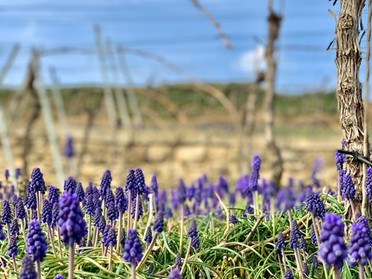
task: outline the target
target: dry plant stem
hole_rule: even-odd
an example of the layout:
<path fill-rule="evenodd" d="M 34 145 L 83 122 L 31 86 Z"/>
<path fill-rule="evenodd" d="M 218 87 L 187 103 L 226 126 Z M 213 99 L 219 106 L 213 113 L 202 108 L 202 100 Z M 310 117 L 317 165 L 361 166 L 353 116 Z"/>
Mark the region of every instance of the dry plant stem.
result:
<path fill-rule="evenodd" d="M 41 279 L 41 272 L 40 259 L 36 260 L 35 264 L 36 264 L 37 279 Z"/>
<path fill-rule="evenodd" d="M 295 258 L 297 263 L 297 267 L 298 273 L 301 278 L 304 278 L 303 266 L 302 264 L 301 257 L 299 251 L 299 249 L 297 248 L 295 248 L 294 251 Z"/>
<path fill-rule="evenodd" d="M 223 240 L 225 239 L 230 227 L 230 212 L 228 208 L 225 205 L 217 192 L 215 191 L 214 193 L 218 199 L 220 204 L 224 210 L 226 215 L 226 227 L 224 233 L 222 237 L 222 241 Z"/>
<path fill-rule="evenodd" d="M 319 233 L 317 225 L 317 222 L 315 217 L 313 213 L 311 213 L 311 217 L 313 222 L 313 228 L 316 238 L 317 243 L 318 245 L 320 244 L 319 237 Z"/>
<path fill-rule="evenodd" d="M 179 248 L 180 246 L 179 250 L 181 254 L 182 252 L 183 242 L 184 226 L 184 206 L 182 203 L 179 207 L 180 213 L 180 241 Z"/>
<path fill-rule="evenodd" d="M 352 220 L 354 220 L 356 215 L 354 214 L 356 214 L 355 209 L 355 208 L 354 204 L 352 200 L 349 200 L 352 211 L 351 221 Z"/>
<path fill-rule="evenodd" d="M 282 279 L 285 279 L 283 270 L 283 266 L 281 262 L 280 255 L 278 255 L 278 259 L 279 263 L 280 271 Z"/>
<path fill-rule="evenodd" d="M 68 279 L 73 279 L 74 277 L 74 264 L 75 248 L 75 243 L 73 243 L 73 244 L 69 246 L 69 258 L 68 275 Z"/>
<path fill-rule="evenodd" d="M 140 202 L 139 198 L 139 194 L 137 192 L 136 198 L 136 202 L 135 215 L 133 228 L 136 229 L 138 220 L 139 208 L 139 202 Z"/>
<path fill-rule="evenodd" d="M 192 243 L 192 239 L 190 238 L 189 237 L 189 242 L 185 258 L 180 272 L 182 276 L 182 274 L 187 264 L 187 260 L 188 261 L 191 250 Z"/>
<path fill-rule="evenodd" d="M 359 279 L 364 279 L 365 278 L 364 273 L 364 266 L 359 263 Z"/>
<path fill-rule="evenodd" d="M 261 214 L 257 220 L 256 221 L 250 232 L 248 234 L 244 241 L 244 244 L 247 244 L 250 239 L 257 228 L 264 218 L 265 218 L 266 214 Z"/>
<path fill-rule="evenodd" d="M 39 193 L 41 192 L 37 191 L 36 191 L 35 195 L 36 194 L 37 210 L 37 217 L 39 221 L 40 219 L 40 206 L 41 208 Z"/>
<path fill-rule="evenodd" d="M 94 230 L 94 236 L 93 243 L 93 247 L 96 247 L 97 245 L 98 240 L 98 236 L 99 232 L 97 227 L 95 227 Z"/>
<path fill-rule="evenodd" d="M 151 225 L 154 215 L 153 197 L 153 194 L 149 194 L 149 201 L 148 205 L 149 203 L 148 218 L 147 223 L 145 229 L 145 233 L 148 227 L 149 228 Z M 142 237 L 145 238 L 145 235 Z"/>
<path fill-rule="evenodd" d="M 119 213 L 119 223 L 118 227 L 117 242 L 116 250 L 119 254 L 120 252 L 120 242 L 121 238 L 122 222 L 122 217 L 123 215 L 121 211 Z"/>
<path fill-rule="evenodd" d="M 51 244 L 52 242 L 52 247 L 54 256 L 56 256 L 56 252 L 54 240 L 51 227 L 48 225 L 47 224 L 48 234 L 50 238 Z"/>
<path fill-rule="evenodd" d="M 62 259 L 62 248 L 61 241 L 60 230 L 58 226 L 57 225 L 57 230 L 58 242 L 59 246 L 60 256 Z"/>
<path fill-rule="evenodd" d="M 246 248 L 241 251 L 241 254 L 243 254 L 247 252 L 248 251 L 252 251 L 250 250 L 255 249 L 263 245 L 264 244 L 270 243 L 274 241 L 278 238 L 278 235 L 271 237 L 262 242 L 253 245 L 249 248 Z M 304 225 L 304 223 L 303 223 L 306 219 L 310 217 L 310 216 L 311 215 L 307 214 L 299 220 L 299 228 L 302 228 Z M 286 235 L 290 232 L 291 228 L 289 228 L 281 232 L 284 234 L 282 235 Z"/>
<path fill-rule="evenodd" d="M 143 265 L 149 256 L 155 243 L 158 236 L 158 233 L 155 233 L 155 234 L 149 246 L 148 246 L 146 251 L 140 262 L 139 261 L 137 268 L 136 266 L 136 270 L 140 270 Z"/>

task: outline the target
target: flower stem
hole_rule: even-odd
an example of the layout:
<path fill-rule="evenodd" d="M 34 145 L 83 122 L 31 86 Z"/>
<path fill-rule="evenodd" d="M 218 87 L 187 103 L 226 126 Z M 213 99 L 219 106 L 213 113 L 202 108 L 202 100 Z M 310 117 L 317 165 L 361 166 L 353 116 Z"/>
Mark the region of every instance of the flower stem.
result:
<path fill-rule="evenodd" d="M 145 262 L 150 254 L 154 245 L 158 235 L 158 233 L 156 232 L 153 238 L 144 255 L 136 268 L 138 270 L 142 267 Z"/>
<path fill-rule="evenodd" d="M 122 222 L 122 213 L 120 210 L 119 215 L 119 223 L 118 227 L 117 242 L 116 250 L 120 255 L 120 242 L 121 238 Z"/>
<path fill-rule="evenodd" d="M 14 257 L 12 257 L 13 261 L 14 269 L 14 271 L 18 271 L 17 270 L 16 258 Z"/>
<path fill-rule="evenodd" d="M 185 268 L 190 254 L 192 244 L 192 240 L 190 237 L 189 242 L 189 244 L 187 250 L 185 258 L 180 272 L 182 274 Z"/>
<path fill-rule="evenodd" d="M 40 259 L 39 259 L 37 260 L 36 261 L 36 265 L 37 279 L 41 279 L 41 272 Z"/>
<path fill-rule="evenodd" d="M 89 215 L 88 226 L 88 230 L 87 241 L 87 245 L 86 245 L 87 247 L 90 239 L 91 231 L 91 217 L 93 216 Z"/>
<path fill-rule="evenodd" d="M 113 247 L 111 244 L 109 248 L 110 249 L 109 258 L 109 270 L 112 271 L 112 263 L 113 251 Z"/>
<path fill-rule="evenodd" d="M 364 273 L 364 266 L 359 263 L 359 279 L 364 279 L 365 278 Z"/>
<path fill-rule="evenodd" d="M 133 191 L 129 191 L 128 202 L 128 218 L 127 233 L 132 227 L 132 223 L 131 225 L 132 221 L 131 211 L 132 203 L 132 194 L 131 192 Z"/>
<path fill-rule="evenodd" d="M 62 248 L 61 241 L 60 230 L 58 226 L 57 225 L 57 230 L 58 242 L 59 246 L 60 256 L 62 259 Z"/>
<path fill-rule="evenodd" d="M 333 272 L 334 278 L 335 279 L 341 279 L 340 269 L 335 267 L 334 270 L 334 274 Z"/>
<path fill-rule="evenodd" d="M 139 202 L 140 202 L 138 193 L 137 192 L 136 201 L 136 205 L 135 212 L 134 223 L 133 228 L 136 229 L 137 224 L 138 220 L 139 208 Z"/>
<path fill-rule="evenodd" d="M 54 240 L 51 228 L 48 223 L 47 225 L 47 229 L 50 240 L 52 244 L 52 247 L 54 256 L 56 256 L 56 252 Z"/>
<path fill-rule="evenodd" d="M 131 266 L 131 279 L 136 279 L 136 264 L 132 263 Z"/>
<path fill-rule="evenodd" d="M 179 250 L 181 254 L 182 253 L 183 239 L 184 223 L 184 208 L 183 204 L 180 204 L 180 219 L 181 217 L 180 222 L 180 243 L 179 248 L 180 246 Z"/>
<path fill-rule="evenodd" d="M 74 261 L 75 247 L 75 243 L 73 243 L 73 244 L 69 246 L 69 264 L 68 275 L 68 279 L 73 279 L 74 277 Z"/>

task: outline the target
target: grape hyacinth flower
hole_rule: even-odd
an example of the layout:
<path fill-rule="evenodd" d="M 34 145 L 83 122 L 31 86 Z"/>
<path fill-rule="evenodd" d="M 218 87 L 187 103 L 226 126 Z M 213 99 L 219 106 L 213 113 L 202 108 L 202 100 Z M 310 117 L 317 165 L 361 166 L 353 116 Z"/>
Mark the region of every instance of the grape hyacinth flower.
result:
<path fill-rule="evenodd" d="M 51 204 L 58 203 L 59 201 L 59 194 L 58 190 L 55 186 L 51 185 L 50 185 L 48 189 L 49 193 L 48 194 L 48 199 Z"/>
<path fill-rule="evenodd" d="M 190 255 L 191 249 L 193 246 L 195 249 L 199 248 L 200 245 L 198 233 L 195 219 L 192 219 L 190 226 L 188 231 L 189 243 L 184 261 L 184 262 L 181 269 L 181 272 L 182 274 L 186 266 L 188 259 Z"/>
<path fill-rule="evenodd" d="M 105 246 L 109 248 L 109 270 L 112 271 L 112 262 L 113 250 L 113 246 L 115 246 L 117 241 L 117 237 L 115 232 L 115 228 L 113 226 L 107 225 L 105 231 L 106 229 L 106 231 L 103 237 L 102 235 L 102 241 L 104 245 Z M 105 253 L 103 254 L 106 254 L 106 250 L 105 248 Z"/>
<path fill-rule="evenodd" d="M 294 277 L 292 271 L 288 268 L 287 268 L 284 275 L 284 279 L 294 279 Z"/>
<path fill-rule="evenodd" d="M 370 204 L 371 202 L 372 204 L 372 167 L 367 167 L 366 170 L 366 190 L 367 198 Z"/>
<path fill-rule="evenodd" d="M 54 279 L 64 279 L 64 276 L 61 274 L 59 274 L 55 276 Z"/>
<path fill-rule="evenodd" d="M 2 241 L 6 239 L 5 233 L 4 233 L 1 222 L 0 223 L 0 240 Z"/>
<path fill-rule="evenodd" d="M 230 223 L 235 224 L 237 224 L 239 221 L 235 214 L 231 214 L 230 218 L 229 222 L 230 220 Z"/>
<path fill-rule="evenodd" d="M 111 188 L 111 186 L 112 178 L 110 170 L 107 169 L 104 173 L 101 180 L 100 187 L 100 195 L 104 200 L 106 197 L 107 190 Z"/>
<path fill-rule="evenodd" d="M 282 232 L 281 231 L 278 235 L 277 241 L 275 246 L 276 248 L 276 254 L 280 255 L 283 248 L 284 250 L 285 246 L 285 240 L 284 236 Z"/>
<path fill-rule="evenodd" d="M 10 174 L 9 169 L 5 169 L 4 172 L 4 176 L 6 181 L 8 181 L 10 176 Z"/>
<path fill-rule="evenodd" d="M 38 276 L 37 278 L 40 279 L 41 277 L 41 273 L 40 262 L 43 261 L 43 260 L 46 255 L 48 245 L 44 234 L 41 228 L 39 220 L 34 219 L 33 218 L 28 225 L 28 230 L 26 244 L 26 249 L 25 249 L 28 254 L 32 255 L 32 261 L 36 262 L 36 269 Z"/>
<path fill-rule="evenodd" d="M 64 153 L 65 157 L 70 158 L 72 158 L 75 154 L 73 140 L 73 138 L 69 135 L 68 137 L 67 135 L 66 141 L 64 147 Z"/>
<path fill-rule="evenodd" d="M 344 261 L 347 257 L 347 248 L 344 239 L 344 224 L 341 218 L 338 214 L 332 213 L 326 213 L 325 215 L 320 234 L 320 240 L 321 244 L 318 249 L 319 258 L 322 262 L 328 266 L 334 266 L 335 274 L 336 278 L 340 278 L 340 271 L 344 263 Z"/>
<path fill-rule="evenodd" d="M 138 262 L 141 261 L 142 257 L 142 246 L 139 238 L 135 229 L 130 229 L 129 228 L 127 237 L 125 241 L 123 259 L 127 262 L 131 264 L 132 270 L 132 279 L 136 279 L 136 267 Z"/>
<path fill-rule="evenodd" d="M 319 196 L 319 192 L 311 192 L 307 195 L 305 203 L 306 205 L 306 210 L 316 217 L 320 218 L 322 219 L 326 213 L 324 204 L 322 200 L 321 200 Z"/>
<path fill-rule="evenodd" d="M 359 275 L 362 276 L 364 272 L 364 267 L 368 261 L 372 259 L 371 242 L 371 237 L 370 230 L 368 226 L 368 222 L 366 217 L 361 217 L 359 220 L 354 222 L 351 227 L 351 232 L 348 252 L 349 256 L 348 262 L 350 266 L 354 266 L 359 261 Z"/>
<path fill-rule="evenodd" d="M 249 186 L 251 191 L 253 192 L 257 191 L 258 187 L 259 172 L 260 170 L 261 163 L 261 159 L 259 155 L 257 154 L 253 156 L 251 163 L 251 175 L 249 181 Z"/>
<path fill-rule="evenodd" d="M 46 189 L 45 183 L 42 172 L 41 172 L 40 168 L 34 168 L 31 175 L 31 179 L 30 186 L 34 193 L 35 192 L 40 192 L 43 194 L 45 193 Z"/>
<path fill-rule="evenodd" d="M 179 268 L 183 267 L 182 266 L 182 261 L 180 252 L 177 252 L 175 262 L 174 264 Z"/>
<path fill-rule="evenodd" d="M 176 267 L 175 269 L 172 269 L 168 277 L 166 278 L 169 279 L 179 279 L 183 278 L 181 276 L 180 270 Z"/>
<path fill-rule="evenodd" d="M 9 240 L 10 238 L 10 225 L 12 221 L 12 218 L 10 204 L 8 200 L 4 200 L 3 202 L 2 209 L 1 223 L 7 225 L 7 236 Z"/>
<path fill-rule="evenodd" d="M 144 236 L 144 241 L 149 245 L 152 241 L 153 237 L 152 236 L 152 231 L 150 226 L 148 226 L 146 230 L 145 237 Z"/>
<path fill-rule="evenodd" d="M 16 260 L 15 258 L 18 254 L 17 240 L 17 236 L 15 235 L 13 236 L 12 234 L 12 236 L 9 243 L 8 248 L 8 256 L 13 259 L 13 264 L 15 269 L 17 269 Z"/>
<path fill-rule="evenodd" d="M 87 229 L 86 224 L 83 213 L 80 207 L 78 198 L 76 194 L 67 191 L 62 195 L 60 196 L 59 205 L 60 208 L 58 224 L 63 241 L 66 246 L 69 246 L 69 265 L 68 278 L 71 279 L 73 278 L 74 270 L 74 261 L 75 243 L 80 243 L 81 239 L 87 234 Z"/>
<path fill-rule="evenodd" d="M 81 202 L 82 206 L 85 206 L 86 202 L 85 197 L 85 193 L 81 182 L 78 182 L 76 188 L 76 195 L 77 195 L 80 202 Z"/>
<path fill-rule="evenodd" d="M 122 217 L 124 213 L 128 208 L 128 201 L 126 196 L 125 195 L 122 187 L 118 187 L 116 188 L 115 197 L 115 206 L 118 212 L 119 226 L 118 230 L 118 234 L 117 245 L 116 250 L 119 251 L 120 245 L 121 234 L 121 230 L 123 226 L 123 217 Z"/>
<path fill-rule="evenodd" d="M 19 231 L 18 220 L 17 218 L 14 218 L 12 221 L 10 228 L 10 232 L 11 236 L 17 236 L 19 235 Z"/>
<path fill-rule="evenodd" d="M 27 255 L 26 254 L 22 260 L 22 263 L 20 272 L 19 279 L 33 279 L 38 278 L 38 275 L 35 270 L 34 264 L 30 257 Z"/>
<path fill-rule="evenodd" d="M 69 179 L 65 180 L 64 185 L 64 192 L 69 191 L 67 192 L 75 193 L 77 187 L 77 183 L 74 177 L 69 177 L 67 178 Z"/>

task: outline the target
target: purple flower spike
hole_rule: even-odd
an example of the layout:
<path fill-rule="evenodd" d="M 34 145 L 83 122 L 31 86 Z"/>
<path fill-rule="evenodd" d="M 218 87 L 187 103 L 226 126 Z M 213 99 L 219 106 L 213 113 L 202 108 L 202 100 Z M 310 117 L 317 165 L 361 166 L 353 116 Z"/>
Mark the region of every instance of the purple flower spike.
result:
<path fill-rule="evenodd" d="M 125 241 L 123 259 L 127 262 L 135 266 L 136 266 L 138 262 L 142 259 L 142 247 L 139 237 L 138 239 L 137 231 L 134 229 L 130 229 L 129 228 L 127 237 Z"/>
<path fill-rule="evenodd" d="M 319 192 L 309 192 L 306 198 L 305 204 L 306 202 L 306 210 L 311 213 L 314 214 L 315 217 L 323 218 L 325 214 L 326 213 L 324 204 L 322 200 L 321 200 L 319 196 Z"/>
<path fill-rule="evenodd" d="M 101 197 L 105 198 L 107 192 L 111 187 L 112 178 L 110 170 L 106 170 L 103 175 L 101 180 L 100 187 L 100 193 Z"/>
<path fill-rule="evenodd" d="M 20 168 L 16 168 L 15 171 L 15 177 L 16 179 L 20 178 L 22 174 L 21 173 L 21 169 Z"/>
<path fill-rule="evenodd" d="M 177 252 L 176 259 L 175 258 L 175 263 L 174 263 L 177 267 L 181 267 L 182 265 L 182 261 L 181 257 L 180 252 Z"/>
<path fill-rule="evenodd" d="M 119 212 L 123 214 L 127 209 L 128 205 L 128 202 L 126 197 L 124 194 L 123 188 L 122 187 L 118 187 L 116 188 L 115 199 L 116 207 Z"/>
<path fill-rule="evenodd" d="M 17 218 L 13 219 L 13 220 L 10 227 L 10 235 L 12 236 L 16 236 L 14 237 L 18 236 L 19 232 L 18 219 Z"/>
<path fill-rule="evenodd" d="M 77 183 L 74 177 L 69 177 L 66 181 L 65 179 L 64 186 L 64 190 L 65 192 L 68 191 L 72 193 L 75 193 L 77 187 Z"/>
<path fill-rule="evenodd" d="M 341 192 L 342 198 L 345 199 L 349 200 L 353 200 L 356 192 L 355 187 L 350 174 L 347 174 L 343 175 L 341 183 L 342 183 Z"/>
<path fill-rule="evenodd" d="M 55 276 L 54 279 L 64 279 L 64 276 L 61 274 L 59 274 Z"/>
<path fill-rule="evenodd" d="M 338 151 L 336 149 L 335 155 L 336 167 L 337 171 L 341 171 L 343 169 L 344 159 L 344 155 Z"/>
<path fill-rule="evenodd" d="M 10 174 L 9 169 L 5 169 L 4 174 L 5 180 L 8 180 L 10 176 Z"/>
<path fill-rule="evenodd" d="M 10 240 L 10 242 L 8 248 L 8 256 L 14 258 L 12 257 L 16 257 L 18 255 L 17 238 L 16 236 L 12 236 Z"/>
<path fill-rule="evenodd" d="M 43 223 L 48 223 L 46 224 L 50 225 L 52 221 L 52 203 L 51 205 L 48 199 L 45 199 L 44 202 L 42 209 L 42 213 L 41 220 Z"/>
<path fill-rule="evenodd" d="M 372 204 L 372 167 L 367 167 L 366 172 L 366 186 L 367 198 L 370 204 L 371 202 Z"/>
<path fill-rule="evenodd" d="M 285 240 L 284 236 L 282 232 L 281 232 L 278 234 L 278 238 L 276 244 L 277 254 L 281 254 L 281 251 L 280 250 L 285 248 Z"/>
<path fill-rule="evenodd" d="M 2 227 L 2 225 L 0 222 L 0 239 L 1 241 L 5 240 L 6 237 Z"/>
<path fill-rule="evenodd" d="M 27 235 L 26 246 L 26 252 L 31 255 L 32 255 L 32 260 L 34 261 L 38 260 L 42 261 L 46 255 L 48 245 L 46 240 L 45 235 L 40 226 L 40 221 L 35 219 L 34 219 L 30 221 L 28 225 L 29 227 Z"/>
<path fill-rule="evenodd" d="M 362 266 L 366 265 L 367 261 L 372 259 L 371 242 L 371 236 L 366 217 L 362 217 L 358 221 L 354 222 L 351 227 L 351 232 L 348 255 L 349 253 L 349 260 L 348 262 L 350 266 L 354 266 L 358 261 Z"/>
<path fill-rule="evenodd" d="M 172 269 L 168 277 L 166 278 L 169 279 L 180 279 L 182 278 L 180 272 L 181 271 L 177 268 L 173 269 Z"/>
<path fill-rule="evenodd" d="M 65 192 L 60 198 L 59 203 L 59 208 L 60 206 L 58 225 L 60 228 L 61 235 L 66 246 L 73 245 L 76 241 L 76 243 L 80 243 L 81 239 L 87 234 L 87 229 L 86 222 L 83 217 L 84 217 L 80 207 L 78 197 L 74 194 L 69 192 Z"/>
<path fill-rule="evenodd" d="M 144 239 L 146 243 L 149 243 L 147 244 L 151 243 L 152 239 L 153 239 L 152 234 L 151 227 L 149 227 L 151 226 L 147 227 Z"/>
<path fill-rule="evenodd" d="M 103 236 L 102 237 L 102 243 L 106 246 L 112 246 L 116 245 L 117 239 L 115 231 L 115 228 L 110 226 L 111 225 L 107 225 L 105 229 L 105 232 Z"/>
<path fill-rule="evenodd" d="M 50 225 L 53 229 L 57 224 L 59 219 L 59 203 L 54 203 L 52 206 L 52 221 Z"/>
<path fill-rule="evenodd" d="M 4 224 L 10 224 L 12 220 L 10 204 L 8 200 L 4 200 L 3 202 L 2 211 L 2 215 L 1 222 Z"/>
<path fill-rule="evenodd" d="M 156 174 L 153 174 L 151 179 L 150 186 L 151 190 L 154 194 L 155 197 L 158 197 L 158 185 L 157 178 Z"/>
<path fill-rule="evenodd" d="M 74 150 L 73 138 L 69 135 L 66 139 L 65 145 L 64 148 L 64 155 L 68 158 L 69 158 L 73 157 L 75 153 Z"/>
<path fill-rule="evenodd" d="M 196 224 L 196 222 L 194 218 L 191 222 L 188 232 L 188 237 L 191 238 L 192 245 L 191 246 L 195 248 L 199 248 L 200 244 Z"/>
<path fill-rule="evenodd" d="M 26 212 L 24 206 L 23 200 L 21 199 L 22 198 L 18 199 L 16 206 L 16 216 L 18 219 L 22 219 L 26 217 Z"/>
<path fill-rule="evenodd" d="M 249 182 L 249 186 L 251 191 L 257 191 L 258 185 L 259 173 L 261 164 L 261 160 L 260 156 L 256 154 L 256 155 L 253 156 L 251 163 L 251 176 Z"/>
<path fill-rule="evenodd" d="M 138 167 L 135 171 L 135 186 L 137 194 L 142 195 L 147 195 L 148 191 L 147 187 L 145 183 L 145 178 L 143 173 L 141 169 L 139 168 Z"/>
<path fill-rule="evenodd" d="M 183 204 L 186 200 L 186 187 L 184 181 L 180 177 L 177 189 L 177 193 L 178 201 L 179 204 Z"/>
<path fill-rule="evenodd" d="M 155 219 L 154 223 L 153 228 L 156 233 L 161 233 L 163 231 L 164 227 L 164 216 L 162 211 L 159 211 Z"/>
<path fill-rule="evenodd" d="M 346 245 L 344 239 L 344 224 L 341 218 L 338 214 L 332 213 L 326 213 L 322 225 L 320 236 L 320 240 L 321 244 L 318 250 L 319 259 L 323 262 L 328 265 L 334 265 L 336 268 L 341 269 L 347 256 L 347 250 Z"/>
<path fill-rule="evenodd" d="M 34 168 L 31 175 L 31 181 L 30 186 L 32 190 L 33 188 L 33 192 L 39 191 L 43 193 L 44 194 L 46 190 L 45 182 L 42 174 L 40 168 Z"/>
<path fill-rule="evenodd" d="M 48 199 L 51 204 L 58 203 L 59 201 L 59 194 L 58 190 L 55 186 L 51 185 L 50 185 L 48 189 L 49 193 L 48 194 Z"/>
<path fill-rule="evenodd" d="M 37 278 L 37 274 L 35 270 L 34 264 L 30 257 L 27 255 L 25 255 L 22 261 L 21 269 L 20 272 L 19 279 L 30 279 Z"/>
<path fill-rule="evenodd" d="M 284 275 L 284 279 L 294 279 L 294 277 L 291 270 L 288 268 L 287 268 Z"/>
<path fill-rule="evenodd" d="M 79 200 L 82 204 L 84 207 L 86 202 L 85 199 L 85 193 L 81 182 L 78 182 L 76 188 L 76 195 L 77 195 Z"/>

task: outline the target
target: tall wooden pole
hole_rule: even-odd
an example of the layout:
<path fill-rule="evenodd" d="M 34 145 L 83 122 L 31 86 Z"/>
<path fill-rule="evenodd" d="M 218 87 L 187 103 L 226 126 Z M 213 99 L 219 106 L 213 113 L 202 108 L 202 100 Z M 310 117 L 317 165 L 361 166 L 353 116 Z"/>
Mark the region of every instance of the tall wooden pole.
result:
<path fill-rule="evenodd" d="M 361 84 L 359 80 L 359 72 L 361 61 L 361 51 L 359 43 L 359 25 L 362 9 L 364 5 L 364 0 L 340 0 L 340 11 L 336 26 L 336 56 L 335 60 L 337 71 L 337 81 L 336 92 L 340 117 L 340 124 L 344 135 L 345 143 L 345 149 L 360 152 L 358 153 L 363 154 L 364 131 L 364 110 Z M 346 164 L 347 168 L 351 175 L 356 188 L 356 194 L 353 202 L 356 208 L 356 212 L 361 212 L 362 192 L 362 184 L 363 172 L 361 163 L 351 158 L 346 158 Z"/>
<path fill-rule="evenodd" d="M 275 47 L 275 43 L 278 38 L 282 17 L 278 14 L 274 12 L 271 5 L 271 1 L 269 1 L 269 15 L 267 19 L 268 20 L 269 28 L 268 37 L 265 54 L 266 58 L 267 70 L 265 76 L 266 93 L 265 100 L 265 133 L 267 148 L 270 154 L 272 175 L 271 179 L 279 188 L 283 170 L 283 165 L 281 153 L 276 143 L 274 132 L 274 122 L 275 114 L 274 116 L 275 100 L 275 82 L 276 70 Z"/>

